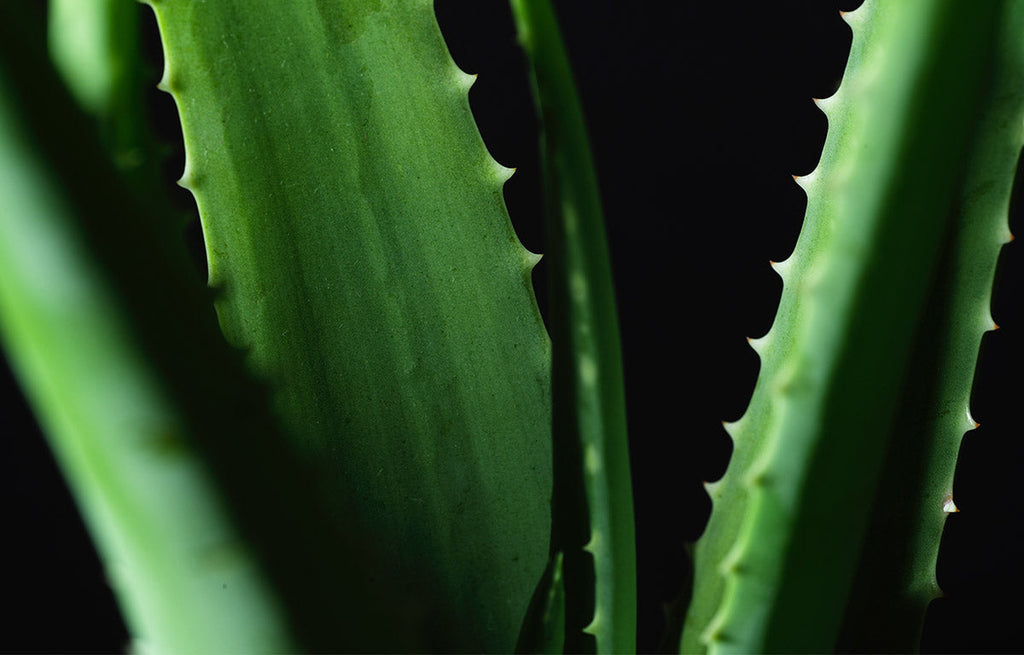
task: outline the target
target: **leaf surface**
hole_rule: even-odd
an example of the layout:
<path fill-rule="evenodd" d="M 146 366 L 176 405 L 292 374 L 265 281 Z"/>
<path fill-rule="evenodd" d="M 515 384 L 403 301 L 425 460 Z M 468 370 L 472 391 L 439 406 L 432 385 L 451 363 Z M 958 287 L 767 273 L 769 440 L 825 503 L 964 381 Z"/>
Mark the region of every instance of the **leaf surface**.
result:
<path fill-rule="evenodd" d="M 276 424 L 266 411 L 264 392 L 244 376 L 239 355 L 224 344 L 202 285 L 190 271 L 182 249 L 134 203 L 135 195 L 123 185 L 95 134 L 95 124 L 76 111 L 42 52 L 44 26 L 18 4 L 0 5 L 0 332 L 13 364 L 83 512 L 132 631 L 135 647 L 160 652 L 276 651 L 296 649 L 295 626 L 282 602 L 299 586 L 307 598 L 320 589 L 302 576 L 303 561 L 348 551 L 332 530 L 307 528 L 322 522 L 317 497 L 307 495 L 300 466 L 282 448 Z M 328 562 L 321 576 L 336 583 L 335 567 Z"/>
<path fill-rule="evenodd" d="M 1017 95 L 992 82 L 993 71 L 1013 70 L 997 55 L 1012 52 L 998 36 L 1009 17 L 1006 3 L 965 6 L 911 1 L 896 3 L 868 2 L 846 17 L 854 28 L 854 42 L 844 82 L 835 98 L 818 102 L 830 119 L 829 133 L 819 169 L 799 181 L 808 193 L 807 219 L 792 259 L 775 266 L 786 286 L 772 332 L 754 344 L 764 363 L 750 409 L 730 430 L 736 445 L 726 478 L 710 487 L 715 508 L 707 531 L 697 547 L 695 593 L 683 637 L 683 652 L 822 651 L 835 649 L 847 599 L 857 579 L 859 604 L 890 605 L 866 591 L 899 584 L 902 626 L 881 649 L 900 650 L 914 640 L 927 598 L 934 593 L 934 559 L 960 431 L 966 428 L 967 393 L 980 332 L 991 325 L 985 304 L 999 242 L 1006 237 L 1005 217 L 997 209 L 1008 195 L 1020 130 Z M 913 432 L 914 445 L 890 443 L 891 426 L 919 420 L 936 426 Z M 938 325 L 923 325 L 930 292 L 949 295 L 930 304 L 952 312 L 939 317 Z M 877 529 L 893 493 L 905 495 L 889 529 Z M 905 388 L 933 386 L 917 401 L 914 418 L 901 398 Z M 846 632 L 876 630 L 877 624 L 850 619 Z M 860 558 L 886 552 L 884 567 Z M 952 251 L 960 264 L 951 279 L 947 258 Z M 920 343 L 919 336 L 937 328 L 936 340 Z M 932 288 L 937 275 L 953 282 Z M 949 376 L 936 384 L 931 374 Z"/>
<path fill-rule="evenodd" d="M 551 492 L 549 346 L 533 295 L 529 273 L 536 260 L 516 239 L 504 206 L 501 187 L 511 172 L 490 158 L 474 124 L 466 94 L 473 78 L 457 69 L 445 47 L 429 1 L 153 1 L 165 48 L 164 87 L 175 96 L 181 115 L 188 158 L 182 183 L 194 192 L 200 209 L 221 325 L 231 342 L 248 350 L 251 366 L 273 391 L 273 405 L 300 456 L 317 470 L 316 484 L 331 502 L 334 519 L 367 542 L 386 564 L 358 571 L 366 585 L 385 580 L 401 589 L 410 614 L 421 616 L 425 649 L 511 651 L 532 590 L 543 571 L 548 549 Z"/>

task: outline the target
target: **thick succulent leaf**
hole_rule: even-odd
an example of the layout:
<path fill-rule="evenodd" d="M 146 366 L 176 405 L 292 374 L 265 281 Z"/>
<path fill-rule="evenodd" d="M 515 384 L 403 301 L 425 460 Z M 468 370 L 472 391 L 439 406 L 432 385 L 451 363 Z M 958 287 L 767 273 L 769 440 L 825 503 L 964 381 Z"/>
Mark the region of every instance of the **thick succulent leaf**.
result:
<path fill-rule="evenodd" d="M 168 242 L 120 183 L 89 120 L 77 112 L 45 58 L 42 20 L 18 3 L 0 4 L 0 328 L 9 356 L 45 428 L 99 548 L 139 649 L 160 652 L 255 652 L 297 649 L 310 621 L 332 621 L 357 643 L 370 609 L 380 609 L 370 596 L 345 608 L 333 590 L 346 582 L 334 560 L 353 551 L 327 520 L 319 499 L 304 481 L 309 477 L 291 455 L 266 408 L 266 393 L 245 377 L 240 356 L 224 343 L 203 286 L 192 273 L 178 244 Z M 320 563 L 312 576 L 308 562 Z"/>
<path fill-rule="evenodd" d="M 890 447 L 887 438 L 894 421 L 908 420 L 899 401 L 903 386 L 932 385 L 933 379 L 906 379 L 912 363 L 932 358 L 932 369 L 959 379 L 938 384 L 924 419 L 941 431 L 961 432 L 967 426 L 965 406 L 978 339 L 990 322 L 985 304 L 997 245 L 1006 235 L 1005 216 L 994 210 L 1009 191 L 1015 150 L 1020 144 L 1020 119 L 1005 121 L 1019 109 L 1018 95 L 991 83 L 991 74 L 1017 68 L 993 65 L 997 54 L 1012 53 L 996 36 L 1007 20 L 1002 2 L 968 6 L 921 1 L 869 2 L 846 18 L 854 26 L 854 42 L 846 75 L 837 97 L 820 103 L 831 123 L 820 168 L 799 182 L 808 192 L 808 217 L 792 259 L 776 266 L 786 285 L 775 326 L 755 347 L 764 363 L 748 414 L 730 427 L 736 446 L 727 476 L 711 488 L 715 507 L 707 532 L 697 548 L 695 594 L 681 646 L 685 652 L 824 651 L 834 647 L 867 533 L 885 540 L 867 547 L 916 553 L 902 559 L 906 568 L 876 570 L 871 576 L 901 578 L 918 618 L 933 585 L 933 569 L 944 502 L 948 497 L 957 439 L 927 429 L 915 435 L 919 445 Z M 965 314 L 942 317 L 939 330 L 960 319 L 963 331 L 923 345 L 932 355 L 915 353 L 933 277 L 945 274 L 943 255 L 954 252 L 958 262 L 987 248 L 980 262 L 958 266 L 952 300 L 931 302 Z M 883 470 L 900 470 L 909 479 L 926 480 L 911 492 L 921 504 L 901 519 L 915 525 L 912 532 L 867 531 L 876 496 L 883 502 L 892 489 L 877 490 Z M 954 233 L 965 249 L 947 251 L 945 236 Z M 917 631 L 912 617 L 905 630 Z"/>
<path fill-rule="evenodd" d="M 19 136 L 5 97 L 0 105 L 0 311 L 5 345 L 37 412 L 95 538 L 139 646 L 161 650 L 207 651 L 230 649 L 284 648 L 291 644 L 250 555 L 240 548 L 202 462 L 179 444 L 182 422 L 165 396 L 159 378 L 135 343 L 124 316 L 69 223 L 74 216 L 61 198 L 61 189 Z"/>
<path fill-rule="evenodd" d="M 542 149 L 548 212 L 546 232 L 552 291 L 550 319 L 553 342 L 553 393 L 555 468 L 553 547 L 565 553 L 566 649 L 575 652 L 583 646 L 581 631 L 594 636 L 598 653 L 622 653 L 636 650 L 636 571 L 633 516 L 620 343 L 611 272 L 598 186 L 580 104 L 554 13 L 548 0 L 513 0 L 512 7 L 520 39 L 530 59 L 543 133 Z"/>
<path fill-rule="evenodd" d="M 958 511 L 953 494 L 953 474 L 963 433 L 976 427 L 968 408 L 982 333 L 995 327 L 990 312 L 993 279 L 1001 245 L 1010 240 L 1008 217 L 1014 178 L 1024 138 L 1024 7 L 1016 1 L 1004 3 L 990 38 L 993 55 L 985 74 L 992 76 L 980 97 L 969 150 L 965 155 L 963 176 L 957 183 L 948 229 L 925 312 L 919 322 L 911 369 L 888 438 L 889 452 L 847 608 L 838 648 L 846 652 L 904 652 L 916 649 L 927 604 L 940 594 L 936 581 L 936 563 L 943 526 L 949 513 Z"/>
<path fill-rule="evenodd" d="M 247 349 L 252 366 L 274 391 L 273 406 L 302 457 L 317 470 L 316 482 L 332 505 L 334 519 L 362 538 L 387 563 L 359 568 L 364 584 L 396 584 L 410 616 L 420 616 L 424 649 L 512 651 L 532 591 L 545 567 L 548 551 L 551 491 L 549 345 L 533 296 L 529 273 L 536 259 L 519 244 L 505 211 L 501 188 L 510 172 L 490 158 L 473 122 L 467 95 L 472 80 L 450 60 L 429 1 L 176 1 L 154 1 L 167 61 L 162 87 L 174 94 L 181 116 L 188 159 L 182 184 L 194 191 L 200 210 L 222 327 L 232 342 Z"/>

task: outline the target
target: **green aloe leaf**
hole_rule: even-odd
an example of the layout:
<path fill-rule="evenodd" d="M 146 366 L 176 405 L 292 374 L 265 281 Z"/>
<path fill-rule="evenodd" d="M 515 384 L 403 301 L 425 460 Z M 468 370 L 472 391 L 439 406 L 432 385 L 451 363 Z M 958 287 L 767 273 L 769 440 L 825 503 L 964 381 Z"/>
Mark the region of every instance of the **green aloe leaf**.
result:
<path fill-rule="evenodd" d="M 1020 11 L 1000 2 L 968 6 L 921 1 L 869 2 L 846 18 L 854 26 L 854 44 L 842 86 L 836 97 L 819 103 L 830 119 L 829 133 L 819 169 L 799 181 L 809 194 L 807 219 L 792 259 L 775 266 L 786 284 L 775 327 L 754 345 L 764 364 L 748 414 L 730 428 L 737 448 L 725 479 L 711 487 L 715 508 L 706 534 L 697 547 L 695 593 L 683 637 L 683 652 L 822 651 L 834 649 L 841 629 L 844 647 L 898 650 L 914 643 L 925 605 L 935 593 L 934 563 L 960 435 L 970 426 L 965 410 L 981 331 L 991 326 L 987 303 L 998 245 L 1006 239 L 1006 205 L 1021 140 Z M 882 637 L 883 625 L 869 618 L 892 608 L 901 616 L 893 632 Z"/>
<path fill-rule="evenodd" d="M 552 292 L 551 321 L 554 353 L 552 374 L 555 452 L 555 494 L 552 550 L 565 557 L 566 651 L 574 652 L 588 647 L 583 633 L 594 636 L 598 653 L 625 653 L 636 649 L 636 571 L 633 516 L 621 351 L 611 271 L 597 180 L 579 101 L 553 9 L 547 0 L 513 0 L 512 7 L 520 39 L 531 61 L 534 91 L 543 129 L 542 147 L 547 203 L 546 233 Z"/>
<path fill-rule="evenodd" d="M 928 603 L 941 594 L 936 581 L 936 564 L 942 530 L 949 513 L 958 511 L 953 494 L 953 474 L 963 433 L 977 427 L 968 407 L 982 333 L 995 327 L 990 311 L 993 280 L 1001 245 L 1011 240 L 1008 221 L 1014 177 L 1024 142 L 1024 42 L 1024 8 L 1018 2 L 1003 3 L 989 37 L 991 51 L 984 94 L 979 95 L 970 146 L 963 160 L 964 167 L 950 207 L 945 238 L 925 310 L 920 319 L 907 380 L 887 439 L 889 452 L 840 634 L 839 648 L 851 652 L 911 650 L 916 647 Z M 891 599 L 883 604 L 876 601 L 880 596 Z"/>
<path fill-rule="evenodd" d="M 510 651 L 548 553 L 551 490 L 549 346 L 530 286 L 530 271 L 537 258 L 519 244 L 505 211 L 501 187 L 511 172 L 490 158 L 473 122 L 466 94 L 473 78 L 456 68 L 444 45 L 430 1 L 183 2 L 153 1 L 167 57 L 163 85 L 179 104 L 188 159 L 182 183 L 194 192 L 200 209 L 221 324 L 230 341 L 247 350 L 253 370 L 273 391 L 273 406 L 301 459 L 316 471 L 315 483 L 330 503 L 334 520 L 365 541 L 381 559 L 356 571 L 362 585 L 381 584 L 398 588 L 409 617 L 418 617 L 424 649 Z"/>
<path fill-rule="evenodd" d="M 239 354 L 226 346 L 209 305 L 209 295 L 191 271 L 183 253 L 133 200 L 95 136 L 94 124 L 78 112 L 45 58 L 43 22 L 20 4 L 0 5 L 0 322 L 5 348 L 46 430 L 100 550 L 139 648 L 165 652 L 271 651 L 297 649 L 311 622 L 330 620 L 341 630 L 352 629 L 358 645 L 366 608 L 380 609 L 371 595 L 346 608 L 335 590 L 346 581 L 335 560 L 354 552 L 346 539 L 327 519 L 318 495 L 310 492 L 305 469 L 289 451 L 267 407 L 265 391 L 247 379 Z M 321 563 L 314 577 L 308 562 Z M 300 613 L 301 602 L 316 601 Z"/>

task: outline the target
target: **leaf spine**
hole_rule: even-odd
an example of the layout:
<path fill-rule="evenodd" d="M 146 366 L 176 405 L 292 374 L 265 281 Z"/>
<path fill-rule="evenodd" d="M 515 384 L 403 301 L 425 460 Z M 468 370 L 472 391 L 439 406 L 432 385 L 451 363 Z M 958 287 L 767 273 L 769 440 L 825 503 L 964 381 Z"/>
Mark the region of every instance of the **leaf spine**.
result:
<path fill-rule="evenodd" d="M 866 0 L 861 6 L 851 11 L 840 11 L 840 16 L 850 27 L 854 29 L 855 33 L 865 24 L 868 13 L 867 7 L 872 4 L 871 0 Z"/>
<path fill-rule="evenodd" d="M 745 484 L 749 489 L 762 488 L 768 486 L 769 476 L 767 472 L 768 467 L 767 459 L 761 462 L 756 463 L 752 466 L 745 479 Z"/>
<path fill-rule="evenodd" d="M 707 645 L 714 643 L 722 643 L 728 640 L 724 630 L 724 626 L 726 619 L 721 608 L 720 608 L 709 622 L 707 627 L 701 636 L 702 641 Z"/>
<path fill-rule="evenodd" d="M 792 270 L 794 258 L 792 254 L 791 256 L 781 261 L 771 261 L 769 262 L 772 268 L 780 277 L 783 280 L 784 284 L 787 280 L 789 272 Z"/>
<path fill-rule="evenodd" d="M 999 327 L 993 315 L 992 315 L 990 307 L 986 307 L 981 322 L 983 331 L 998 330 Z"/>
<path fill-rule="evenodd" d="M 540 253 L 535 253 L 523 247 L 520 252 L 521 259 L 526 269 L 527 273 L 530 273 L 544 257 L 544 255 Z"/>
<path fill-rule="evenodd" d="M 196 184 L 196 177 L 194 173 L 194 168 L 191 163 L 190 158 L 186 156 L 183 172 L 181 176 L 177 181 L 176 184 L 181 187 L 194 192 Z"/>
<path fill-rule="evenodd" d="M 499 182 L 499 186 L 503 186 L 512 176 L 516 172 L 516 168 L 505 167 L 492 157 L 488 157 L 491 176 Z"/>
<path fill-rule="evenodd" d="M 470 74 L 463 71 L 455 65 L 454 70 L 455 83 L 458 89 L 467 94 L 475 83 L 478 77 L 478 74 Z"/>
<path fill-rule="evenodd" d="M 157 84 L 157 88 L 162 91 L 173 94 L 180 89 L 180 77 L 173 69 L 169 58 L 165 56 L 163 68 L 160 79 Z M 155 7 L 154 5 L 154 11 L 157 11 Z"/>
<path fill-rule="evenodd" d="M 826 98 L 812 98 L 815 105 L 827 116 L 831 116 L 832 110 L 838 103 L 837 99 L 838 93 Z"/>
<path fill-rule="evenodd" d="M 717 568 L 720 574 L 726 578 L 726 587 L 723 593 L 723 600 L 732 594 L 732 587 L 735 583 L 734 577 L 741 574 L 744 568 L 742 562 L 745 556 L 745 549 L 741 539 L 738 539 L 730 548 L 727 553 L 723 556 Z M 722 608 L 724 604 L 717 609 L 716 618 L 721 612 Z M 745 528 L 740 530 L 745 533 Z M 722 620 L 717 621 L 721 624 Z"/>
<path fill-rule="evenodd" d="M 795 182 L 809 195 L 811 194 L 814 184 L 818 178 L 818 170 L 817 168 L 809 174 L 801 176 L 795 175 L 792 176 Z"/>
<path fill-rule="evenodd" d="M 746 337 L 750 346 L 759 357 L 764 358 L 764 353 L 768 345 L 768 342 L 771 332 L 761 337 L 757 338 Z"/>
<path fill-rule="evenodd" d="M 160 79 L 156 85 L 158 89 L 167 93 L 173 93 L 170 74 L 169 65 L 165 64 L 164 70 Z"/>
<path fill-rule="evenodd" d="M 592 531 L 590 538 L 587 543 L 583 546 L 583 550 L 595 556 L 600 548 L 600 542 L 599 535 L 596 531 Z"/>
<path fill-rule="evenodd" d="M 981 425 L 973 417 L 971 411 L 969 403 L 965 405 L 965 413 L 967 421 L 968 429 L 977 429 Z"/>
<path fill-rule="evenodd" d="M 746 413 L 745 415 L 735 421 L 727 421 L 723 420 L 721 423 L 723 428 L 730 437 L 734 440 L 736 439 L 738 433 L 742 430 L 742 426 L 746 417 Z"/>
<path fill-rule="evenodd" d="M 590 622 L 587 626 L 582 629 L 584 633 L 596 636 L 598 630 L 600 626 L 600 611 L 595 610 L 594 616 Z"/>

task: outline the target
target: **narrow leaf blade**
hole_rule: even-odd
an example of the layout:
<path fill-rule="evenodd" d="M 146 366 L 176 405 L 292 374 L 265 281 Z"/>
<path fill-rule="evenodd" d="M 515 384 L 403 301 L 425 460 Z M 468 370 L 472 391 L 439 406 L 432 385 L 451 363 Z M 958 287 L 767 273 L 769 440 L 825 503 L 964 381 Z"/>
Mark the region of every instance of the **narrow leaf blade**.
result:
<path fill-rule="evenodd" d="M 786 285 L 775 326 L 756 346 L 764 364 L 749 411 L 730 431 L 737 443 L 728 474 L 711 489 L 715 506 L 707 532 L 697 548 L 695 597 L 683 637 L 683 652 L 818 651 L 834 649 L 887 456 L 889 427 L 898 415 L 899 400 L 932 277 L 940 261 L 951 210 L 959 199 L 962 165 L 977 137 L 978 100 L 986 93 L 992 55 L 991 43 L 1003 4 L 966 7 L 922 2 L 868 3 L 846 17 L 854 26 L 854 44 L 844 82 L 835 98 L 819 102 L 831 121 L 820 169 L 799 181 L 808 194 L 808 218 L 791 261 L 779 267 Z"/>
<path fill-rule="evenodd" d="M 595 637 L 598 653 L 628 653 L 636 649 L 636 570 L 632 498 L 627 437 L 621 351 L 609 254 L 596 176 L 579 100 L 553 10 L 548 0 L 513 0 L 512 7 L 519 34 L 532 66 L 534 90 L 543 129 L 542 145 L 548 214 L 546 224 L 552 293 L 553 375 L 555 443 L 555 546 L 566 552 L 567 650 L 580 649 L 580 630 Z M 589 575 L 569 573 L 568 562 L 583 557 L 582 569 L 593 566 L 593 590 L 587 589 Z M 593 610 L 587 606 L 592 593 Z"/>

